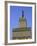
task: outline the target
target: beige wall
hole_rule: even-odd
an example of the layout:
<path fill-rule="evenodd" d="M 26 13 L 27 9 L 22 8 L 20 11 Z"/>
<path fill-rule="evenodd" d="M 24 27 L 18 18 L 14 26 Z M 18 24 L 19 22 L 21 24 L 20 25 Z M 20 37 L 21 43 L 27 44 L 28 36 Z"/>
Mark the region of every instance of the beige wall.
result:
<path fill-rule="evenodd" d="M 20 28 L 26 27 L 26 22 L 20 22 L 20 26 L 19 24 Z"/>
<path fill-rule="evenodd" d="M 24 31 L 20 32 L 13 32 L 13 37 L 19 37 L 30 36 L 31 37 L 32 36 L 31 31 Z"/>

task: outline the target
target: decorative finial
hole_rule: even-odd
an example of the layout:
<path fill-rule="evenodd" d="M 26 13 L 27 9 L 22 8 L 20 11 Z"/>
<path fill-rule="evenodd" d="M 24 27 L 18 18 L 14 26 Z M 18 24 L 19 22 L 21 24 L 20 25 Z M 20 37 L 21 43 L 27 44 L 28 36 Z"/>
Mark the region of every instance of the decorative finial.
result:
<path fill-rule="evenodd" d="M 24 16 L 24 11 L 22 9 L 22 19 Z"/>

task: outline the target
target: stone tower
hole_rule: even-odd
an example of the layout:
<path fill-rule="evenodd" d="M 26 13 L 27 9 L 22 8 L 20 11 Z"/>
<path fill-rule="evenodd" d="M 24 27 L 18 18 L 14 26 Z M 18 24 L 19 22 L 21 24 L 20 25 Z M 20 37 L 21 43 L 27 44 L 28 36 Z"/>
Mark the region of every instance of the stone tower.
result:
<path fill-rule="evenodd" d="M 21 28 L 27 27 L 27 21 L 25 16 L 24 15 L 24 11 L 22 9 L 22 15 L 19 19 L 20 27 Z"/>
<path fill-rule="evenodd" d="M 19 19 L 19 28 L 15 28 L 11 31 L 13 32 L 12 35 L 13 35 L 12 39 L 21 39 L 19 40 L 24 39 L 31 39 L 32 38 L 32 34 L 31 27 L 27 27 L 27 21 L 25 16 L 24 15 L 24 11 L 22 9 L 22 15 Z"/>

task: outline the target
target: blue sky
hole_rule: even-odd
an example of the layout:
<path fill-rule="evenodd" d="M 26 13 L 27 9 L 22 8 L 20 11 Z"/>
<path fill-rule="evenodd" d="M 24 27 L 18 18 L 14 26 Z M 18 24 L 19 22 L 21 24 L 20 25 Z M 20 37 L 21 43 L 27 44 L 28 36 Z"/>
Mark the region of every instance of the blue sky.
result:
<path fill-rule="evenodd" d="M 32 7 L 26 7 L 22 6 L 24 7 L 20 6 L 10 6 L 10 33 L 11 33 L 12 33 L 12 29 L 15 28 L 19 27 L 19 17 L 22 16 L 22 9 L 24 12 L 24 16 L 26 17 L 27 21 L 27 26 L 30 27 L 32 26 Z M 10 34 L 10 37 L 11 35 L 13 34 Z"/>

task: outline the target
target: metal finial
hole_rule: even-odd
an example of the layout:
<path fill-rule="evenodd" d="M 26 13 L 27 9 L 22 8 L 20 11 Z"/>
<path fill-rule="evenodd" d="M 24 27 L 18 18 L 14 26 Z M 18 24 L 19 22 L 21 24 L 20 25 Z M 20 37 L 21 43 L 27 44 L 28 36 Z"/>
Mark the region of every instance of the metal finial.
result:
<path fill-rule="evenodd" d="M 24 17 L 24 11 L 22 9 L 22 17 Z"/>

